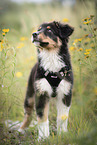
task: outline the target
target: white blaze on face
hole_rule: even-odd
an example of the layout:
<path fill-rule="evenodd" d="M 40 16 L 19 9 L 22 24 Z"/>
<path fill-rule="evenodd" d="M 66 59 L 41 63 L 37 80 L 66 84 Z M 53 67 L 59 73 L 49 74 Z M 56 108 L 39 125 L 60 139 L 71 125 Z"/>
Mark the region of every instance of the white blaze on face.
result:
<path fill-rule="evenodd" d="M 34 41 L 34 37 L 33 37 L 33 34 L 31 38 L 31 42 L 34 43 L 35 46 L 39 46 L 40 43 L 39 42 Z M 34 41 L 34 42 L 33 41 Z"/>
<path fill-rule="evenodd" d="M 34 39 L 33 36 L 33 35 L 32 35 L 31 40 L 32 44 Z"/>

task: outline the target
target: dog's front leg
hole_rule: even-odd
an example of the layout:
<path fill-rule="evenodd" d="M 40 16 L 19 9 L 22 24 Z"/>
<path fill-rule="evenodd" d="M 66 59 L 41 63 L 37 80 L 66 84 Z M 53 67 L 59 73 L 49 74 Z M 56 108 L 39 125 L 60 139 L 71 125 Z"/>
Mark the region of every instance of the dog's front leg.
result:
<path fill-rule="evenodd" d="M 60 102 L 61 106 L 58 106 L 57 111 L 57 129 L 58 133 L 61 133 L 63 130 L 63 132 L 67 132 L 68 131 L 67 128 L 68 123 L 69 111 L 70 107 L 65 106 L 67 105 L 62 104 L 62 101 L 61 104 Z"/>
<path fill-rule="evenodd" d="M 57 99 L 57 127 L 58 133 L 61 133 L 63 130 L 63 132 L 67 132 L 67 128 L 68 122 L 69 112 L 71 101 L 72 91 L 72 87 L 71 87 L 72 85 L 68 82 L 64 80 L 60 83 L 58 90 L 57 91 L 58 94 Z"/>
<path fill-rule="evenodd" d="M 44 138 L 49 136 L 49 124 L 48 117 L 49 103 L 49 97 L 47 92 L 42 92 L 42 94 L 40 94 L 37 90 L 36 97 L 36 108 L 37 118 L 38 124 L 39 138 L 38 139 Z"/>
<path fill-rule="evenodd" d="M 35 98 L 36 110 L 38 123 L 39 139 L 44 138 L 49 136 L 49 123 L 48 118 L 49 106 L 49 102 L 50 96 L 52 92 L 52 89 L 48 82 L 45 78 L 43 78 L 41 79 L 36 81 L 35 85 L 36 93 Z"/>

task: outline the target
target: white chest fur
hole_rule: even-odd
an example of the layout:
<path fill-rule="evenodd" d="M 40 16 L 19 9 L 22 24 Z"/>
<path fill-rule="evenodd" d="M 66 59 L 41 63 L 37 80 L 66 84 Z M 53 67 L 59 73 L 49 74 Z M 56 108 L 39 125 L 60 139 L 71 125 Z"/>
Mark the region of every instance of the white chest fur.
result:
<path fill-rule="evenodd" d="M 60 70 L 61 68 L 65 66 L 65 64 L 62 60 L 62 58 L 58 55 L 58 51 L 55 50 L 51 51 L 46 50 L 42 50 L 38 55 L 41 60 L 41 66 L 46 70 L 53 71 L 51 72 L 56 72 Z"/>

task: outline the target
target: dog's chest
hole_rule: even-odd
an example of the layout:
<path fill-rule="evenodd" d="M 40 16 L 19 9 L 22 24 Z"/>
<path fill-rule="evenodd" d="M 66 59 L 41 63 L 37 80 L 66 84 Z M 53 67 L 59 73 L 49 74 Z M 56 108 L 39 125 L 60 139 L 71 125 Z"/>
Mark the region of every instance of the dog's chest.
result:
<path fill-rule="evenodd" d="M 44 69 L 45 71 L 48 70 L 52 72 L 58 72 L 61 68 L 65 66 L 65 62 L 63 62 L 61 56 L 58 55 L 57 51 L 53 51 L 49 52 L 49 51 L 44 50 L 42 51 L 38 54 L 38 56 L 40 59 L 40 64 Z"/>

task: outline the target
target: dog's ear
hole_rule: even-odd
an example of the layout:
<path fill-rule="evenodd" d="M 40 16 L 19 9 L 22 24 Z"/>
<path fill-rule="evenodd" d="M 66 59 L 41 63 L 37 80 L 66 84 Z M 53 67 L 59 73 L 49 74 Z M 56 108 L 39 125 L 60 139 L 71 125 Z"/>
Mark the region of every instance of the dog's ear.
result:
<path fill-rule="evenodd" d="M 73 32 L 74 30 L 75 29 L 67 24 L 65 25 L 60 25 L 60 30 L 59 34 L 60 32 L 60 37 L 63 39 L 69 37 Z"/>
<path fill-rule="evenodd" d="M 57 28 L 58 30 L 60 26 L 58 25 L 60 25 L 59 22 L 55 21 L 53 21 L 53 22 Z"/>

